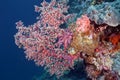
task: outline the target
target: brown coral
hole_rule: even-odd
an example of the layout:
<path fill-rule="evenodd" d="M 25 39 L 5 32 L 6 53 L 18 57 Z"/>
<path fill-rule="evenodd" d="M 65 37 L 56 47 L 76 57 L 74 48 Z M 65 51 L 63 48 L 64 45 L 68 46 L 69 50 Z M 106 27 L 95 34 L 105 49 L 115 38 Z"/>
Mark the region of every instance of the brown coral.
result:
<path fill-rule="evenodd" d="M 70 48 L 74 49 L 75 54 L 76 53 L 81 51 L 87 53 L 94 53 L 94 49 L 98 46 L 98 37 L 96 37 L 96 34 L 89 32 L 86 33 L 88 34 L 84 33 L 75 32 L 73 36 L 73 39 L 71 43 Z"/>

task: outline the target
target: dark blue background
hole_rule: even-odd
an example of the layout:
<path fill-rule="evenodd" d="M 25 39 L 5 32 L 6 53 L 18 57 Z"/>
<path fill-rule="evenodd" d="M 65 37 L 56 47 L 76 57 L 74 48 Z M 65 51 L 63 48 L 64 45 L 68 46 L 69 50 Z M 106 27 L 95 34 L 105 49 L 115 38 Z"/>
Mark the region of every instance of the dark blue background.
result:
<path fill-rule="evenodd" d="M 40 75 L 42 71 L 42 68 L 36 66 L 33 61 L 27 61 L 29 60 L 25 59 L 25 55 L 23 49 L 20 49 L 15 45 L 14 36 L 17 31 L 15 27 L 16 26 L 15 23 L 16 22 L 20 20 L 22 20 L 26 26 L 29 25 L 30 25 L 36 22 L 36 18 L 39 14 L 35 12 L 34 11 L 34 5 L 40 5 L 41 0 L 0 0 L 0 80 L 32 80 L 33 76 L 36 75 Z"/>

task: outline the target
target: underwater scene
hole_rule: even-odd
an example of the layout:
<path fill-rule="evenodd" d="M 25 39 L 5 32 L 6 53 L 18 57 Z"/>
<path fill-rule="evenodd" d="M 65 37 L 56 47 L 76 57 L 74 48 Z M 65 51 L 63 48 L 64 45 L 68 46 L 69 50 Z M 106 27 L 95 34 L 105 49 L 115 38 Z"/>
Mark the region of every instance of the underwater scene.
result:
<path fill-rule="evenodd" d="M 22 55 L 21 57 L 25 59 L 27 64 L 28 63 L 38 67 L 36 68 L 39 69 L 39 75 L 38 73 L 34 74 L 30 80 L 120 80 L 120 0 L 41 0 L 38 4 L 30 6 L 34 8 L 33 14 L 31 15 L 36 16 L 36 21 L 31 22 L 26 24 L 22 19 L 24 18 L 19 18 L 15 20 L 15 24 L 12 28 L 16 29 L 16 30 L 11 37 L 13 37 L 13 41 L 12 42 L 16 47 L 19 51 L 17 51 L 16 54 L 20 51 Z M 22 15 L 28 11 L 26 9 L 26 12 L 22 13 L 18 12 Z M 35 70 L 31 68 L 30 72 Z M 24 80 L 29 80 L 23 78 Z M 30 17 L 29 19 L 26 19 L 29 21 Z M 7 40 L 9 41 L 9 37 Z"/>
<path fill-rule="evenodd" d="M 119 54 L 120 48 L 120 0 L 107 1 L 103 0 L 52 0 L 49 2 L 43 0 L 40 5 L 35 5 L 35 12 L 39 12 L 39 16 L 37 18 L 37 22 L 33 24 L 28 26 L 24 26 L 23 22 L 21 20 L 17 22 L 16 23 L 16 29 L 18 29 L 18 32 L 14 35 L 16 44 L 19 48 L 23 48 L 25 53 L 28 60 L 32 60 L 34 61 L 36 65 L 44 67 L 44 70 L 46 70 L 46 73 L 43 73 L 40 78 L 39 76 L 36 80 L 120 80 L 120 52 Z"/>

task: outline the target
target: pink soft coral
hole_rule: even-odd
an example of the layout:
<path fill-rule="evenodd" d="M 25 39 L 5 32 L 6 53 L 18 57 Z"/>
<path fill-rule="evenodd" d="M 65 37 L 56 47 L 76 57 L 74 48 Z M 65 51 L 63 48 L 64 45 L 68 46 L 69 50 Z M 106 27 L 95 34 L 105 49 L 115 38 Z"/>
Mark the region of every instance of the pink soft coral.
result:
<path fill-rule="evenodd" d="M 66 13 L 68 8 L 66 5 L 60 4 L 55 1 L 57 0 L 51 0 L 51 2 L 49 3 L 44 0 L 41 4 L 43 6 L 41 7 L 35 6 L 35 10 L 36 12 L 40 12 L 41 13 L 39 17 L 40 17 L 41 20 L 43 25 L 46 26 L 46 25 L 55 27 L 56 28 L 57 28 L 62 24 L 69 18 L 72 16 L 70 15 L 65 15 L 62 13 Z"/>
<path fill-rule="evenodd" d="M 39 21 L 33 25 L 29 26 L 30 27 L 25 27 L 20 20 L 18 23 L 17 21 L 17 26 L 18 32 L 15 36 L 15 40 L 16 44 L 20 47 L 23 47 L 25 49 L 26 57 L 26 58 L 30 60 L 34 60 L 37 65 L 41 66 L 45 66 L 45 70 L 46 68 L 48 72 L 50 72 L 51 75 L 56 74 L 58 78 L 59 77 L 62 76 L 65 70 L 69 70 L 69 68 L 73 68 L 74 64 L 74 62 L 75 58 L 74 58 L 69 54 L 68 54 L 66 50 L 61 48 L 60 46 L 56 46 L 55 44 L 64 43 L 61 45 L 65 45 L 66 48 L 69 42 L 70 39 L 71 41 L 71 35 L 70 33 L 66 33 L 63 29 L 57 28 L 59 29 L 55 29 L 55 28 L 50 26 L 46 27 L 41 27 L 41 23 L 40 25 Z M 56 41 L 57 38 L 61 39 L 58 41 Z M 57 35 L 61 35 L 61 37 L 59 36 Z M 67 37 L 64 36 L 66 35 Z M 68 37 L 68 41 L 67 39 Z M 65 33 L 62 33 L 63 32 Z"/>

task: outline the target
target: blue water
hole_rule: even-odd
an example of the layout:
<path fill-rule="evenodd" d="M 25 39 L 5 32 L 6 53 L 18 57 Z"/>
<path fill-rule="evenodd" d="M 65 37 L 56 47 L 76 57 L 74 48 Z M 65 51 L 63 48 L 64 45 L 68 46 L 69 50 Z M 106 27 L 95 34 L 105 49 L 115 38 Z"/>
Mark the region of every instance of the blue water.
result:
<path fill-rule="evenodd" d="M 32 79 L 34 75 L 40 75 L 42 68 L 37 67 L 34 63 L 33 61 L 27 61 L 29 60 L 25 59 L 25 55 L 23 49 L 19 49 L 15 44 L 14 39 L 14 35 L 17 31 L 15 27 L 15 22 L 21 20 L 25 23 L 26 27 L 28 24 L 34 24 L 32 23 L 36 22 L 36 17 L 40 14 L 35 13 L 34 10 L 34 5 L 39 5 L 41 1 L 42 0 L 0 0 L 0 80 L 32 80 Z"/>

